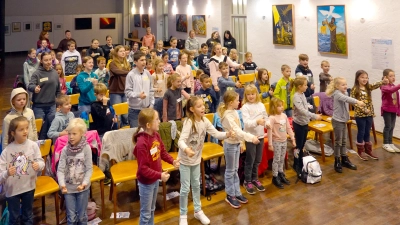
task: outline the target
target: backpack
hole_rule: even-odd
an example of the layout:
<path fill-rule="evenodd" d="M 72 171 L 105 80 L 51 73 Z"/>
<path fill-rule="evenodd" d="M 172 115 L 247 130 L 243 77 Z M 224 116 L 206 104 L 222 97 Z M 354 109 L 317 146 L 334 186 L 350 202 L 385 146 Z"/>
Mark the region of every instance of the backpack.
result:
<path fill-rule="evenodd" d="M 203 193 L 206 197 L 208 201 L 211 201 L 211 195 L 216 195 L 216 192 L 224 189 L 225 187 L 225 185 L 223 181 L 220 181 L 215 178 L 213 174 L 209 173 L 211 174 L 205 174 L 206 193 L 205 194 Z M 200 186 L 201 185 L 202 179 L 200 179 Z M 202 188 L 201 191 L 202 193 Z"/>
<path fill-rule="evenodd" d="M 26 90 L 26 84 L 24 83 L 24 79 L 23 75 L 16 75 L 16 77 L 13 85 L 13 89 L 17 88 L 21 88 L 20 87 Z"/>
<path fill-rule="evenodd" d="M 308 183 L 312 184 L 320 182 L 322 177 L 322 172 L 320 166 L 320 165 L 316 159 L 312 156 L 308 155 L 310 156 L 304 156 L 303 159 L 303 168 L 301 174 L 301 179 L 304 183 Z"/>
<path fill-rule="evenodd" d="M 8 207 L 6 207 L 3 212 L 2 216 L 0 220 L 0 225 L 8 225 L 9 223 L 9 214 Z"/>
<path fill-rule="evenodd" d="M 72 94 L 79 94 L 80 92 L 79 86 L 78 85 L 76 79 L 78 75 L 77 75 L 71 80 L 70 85 L 71 90 L 72 88 Z"/>

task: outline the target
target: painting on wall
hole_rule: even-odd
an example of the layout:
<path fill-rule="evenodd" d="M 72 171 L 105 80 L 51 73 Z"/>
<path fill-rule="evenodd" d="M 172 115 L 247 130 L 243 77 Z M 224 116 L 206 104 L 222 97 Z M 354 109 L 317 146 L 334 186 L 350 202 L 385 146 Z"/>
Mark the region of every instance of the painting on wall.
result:
<path fill-rule="evenodd" d="M 187 32 L 187 15 L 185 14 L 176 14 L 176 31 L 181 32 Z"/>
<path fill-rule="evenodd" d="M 150 26 L 149 15 L 150 14 L 142 14 L 142 19 L 141 17 L 142 23 L 142 28 L 146 28 Z"/>
<path fill-rule="evenodd" d="M 116 18 L 112 18 L 102 17 L 100 19 L 100 29 L 115 29 L 116 22 Z"/>
<path fill-rule="evenodd" d="M 294 5 L 292 4 L 287 4 L 283 5 L 273 5 L 272 7 L 273 29 L 273 44 L 278 45 L 282 45 L 293 46 L 295 45 L 294 22 Z"/>
<path fill-rule="evenodd" d="M 42 31 L 51 32 L 52 32 L 52 22 L 50 21 L 46 21 L 42 23 Z"/>
<path fill-rule="evenodd" d="M 137 27 L 141 27 L 141 25 L 140 14 L 134 14 L 134 26 Z"/>
<path fill-rule="evenodd" d="M 22 27 L 24 27 L 24 31 L 32 31 L 32 23 L 30 22 L 24 22 L 24 26 Z"/>
<path fill-rule="evenodd" d="M 41 24 L 39 23 L 35 23 L 35 30 L 41 30 Z"/>
<path fill-rule="evenodd" d="M 317 12 L 318 46 L 318 51 L 321 53 L 327 53 L 336 54 L 347 55 L 348 51 L 347 35 L 345 11 L 345 5 L 326 5 L 324 6 L 317 6 Z"/>
<path fill-rule="evenodd" d="M 196 35 L 206 35 L 206 19 L 205 15 L 193 15 L 192 18 L 192 29 L 195 31 Z"/>
<path fill-rule="evenodd" d="M 55 23 L 55 27 L 54 25 L 55 30 L 62 30 L 63 28 L 62 29 L 62 24 L 60 23 Z"/>
<path fill-rule="evenodd" d="M 9 24 L 5 24 L 4 32 L 6 36 L 7 36 L 11 35 L 11 25 Z"/>

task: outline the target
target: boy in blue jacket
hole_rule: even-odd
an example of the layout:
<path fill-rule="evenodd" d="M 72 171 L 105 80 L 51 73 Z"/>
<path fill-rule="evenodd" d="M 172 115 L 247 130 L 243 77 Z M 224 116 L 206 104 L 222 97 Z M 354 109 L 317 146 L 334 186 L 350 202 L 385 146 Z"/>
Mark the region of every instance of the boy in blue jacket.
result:
<path fill-rule="evenodd" d="M 201 86 L 203 86 L 194 94 L 204 99 L 205 107 L 205 113 L 215 113 L 218 105 L 218 99 L 216 94 L 214 90 L 210 88 L 212 82 L 210 77 L 206 74 L 202 74 L 200 77 Z"/>

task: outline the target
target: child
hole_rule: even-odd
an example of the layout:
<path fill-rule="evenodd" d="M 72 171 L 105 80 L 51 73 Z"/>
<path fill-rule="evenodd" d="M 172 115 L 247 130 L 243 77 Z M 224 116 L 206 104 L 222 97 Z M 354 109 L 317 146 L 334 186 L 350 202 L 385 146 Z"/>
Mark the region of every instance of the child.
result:
<path fill-rule="evenodd" d="M 260 93 L 261 101 L 263 103 L 269 103 L 271 98 L 272 96 L 273 98 L 273 92 L 270 86 L 270 81 L 269 83 L 270 78 L 268 74 L 268 70 L 264 68 L 262 68 L 257 71 L 257 80 L 255 84 L 259 93 Z M 232 52 L 233 48 L 231 51 Z"/>
<path fill-rule="evenodd" d="M 264 187 L 261 183 L 258 178 L 258 168 L 260 163 L 261 163 L 264 145 L 264 128 L 268 119 L 267 113 L 264 104 L 262 103 L 256 87 L 252 83 L 244 88 L 244 94 L 243 105 L 241 108 L 244 124 L 244 132 L 250 133 L 258 138 L 259 142 L 258 144 L 254 144 L 251 142 L 245 141 L 246 151 L 246 157 L 244 169 L 244 177 L 245 177 L 243 185 L 249 194 L 255 194 L 254 186 L 259 191 L 265 191 Z"/>
<path fill-rule="evenodd" d="M 36 50 L 37 54 L 45 52 L 50 53 L 51 50 L 47 47 L 48 44 L 46 39 L 42 39 L 41 42 L 41 47 Z"/>
<path fill-rule="evenodd" d="M 145 53 L 146 59 L 150 59 L 151 58 L 151 54 L 150 56 L 149 51 L 147 47 L 143 46 L 141 47 L 140 48 L 140 53 L 141 51 L 144 55 Z"/>
<path fill-rule="evenodd" d="M 201 84 L 200 78 L 204 73 L 204 71 L 200 69 L 196 71 L 196 76 L 194 82 L 194 93 L 195 93 L 200 90 L 202 85 Z"/>
<path fill-rule="evenodd" d="M 201 88 L 194 95 L 199 96 L 204 99 L 203 100 L 205 104 L 205 113 L 215 113 L 218 105 L 218 100 L 217 96 L 215 92 L 211 87 L 211 79 L 207 74 L 203 74 L 200 76 Z"/>
<path fill-rule="evenodd" d="M 210 56 L 209 52 L 208 51 L 208 45 L 206 43 L 202 43 L 204 44 L 201 44 L 201 53 L 198 57 L 197 60 L 198 67 L 204 71 L 204 73 L 210 76 L 209 64 Z"/>
<path fill-rule="evenodd" d="M 131 52 L 132 52 L 132 55 L 138 51 L 139 51 L 139 46 L 137 42 L 134 42 Z"/>
<path fill-rule="evenodd" d="M 197 71 L 198 67 L 196 64 L 198 63 L 194 60 L 194 56 L 195 57 L 193 52 L 186 49 L 183 49 L 183 53 L 187 54 L 188 58 L 187 60 L 187 64 L 191 67 L 191 70 Z"/>
<path fill-rule="evenodd" d="M 268 149 L 274 152 L 272 167 L 273 174 L 272 183 L 277 187 L 282 189 L 284 188 L 282 183 L 289 185 L 290 181 L 286 177 L 284 173 L 284 162 L 286 154 L 287 148 L 287 135 L 289 135 L 292 141 L 292 145 L 295 146 L 296 144 L 293 131 L 292 130 L 289 123 L 288 117 L 283 113 L 284 109 L 284 102 L 280 99 L 276 98 L 272 98 L 270 105 L 270 111 L 269 120 L 271 128 L 268 129 Z"/>
<path fill-rule="evenodd" d="M 355 82 L 350 94 L 351 97 L 364 102 L 365 106 L 361 108 L 356 105 L 354 108 L 355 113 L 354 115 L 357 126 L 357 151 L 359 158 L 365 161 L 368 160 L 367 156 L 373 159 L 377 159 L 379 158 L 372 153 L 372 144 L 370 141 L 370 132 L 375 114 L 374 109 L 372 102 L 371 91 L 376 89 L 380 87 L 383 83 L 386 84 L 388 83 L 388 79 L 384 76 L 382 81 L 373 84 L 369 84 L 368 80 L 369 80 L 367 72 L 363 70 L 357 70 L 355 78 Z"/>
<path fill-rule="evenodd" d="M 78 86 L 80 90 L 80 94 L 79 98 L 78 109 L 80 112 L 84 112 L 84 111 L 88 114 L 90 114 L 91 106 L 90 108 L 91 103 L 95 101 L 97 99 L 96 98 L 94 94 L 94 87 L 98 82 L 98 77 L 95 73 L 91 72 L 93 71 L 93 59 L 89 56 L 85 56 L 83 60 L 84 71 L 80 72 L 77 76 L 76 80 Z"/>
<path fill-rule="evenodd" d="M 27 88 L 31 79 L 32 74 L 37 70 L 40 64 L 40 60 L 36 57 L 36 50 L 32 48 L 28 51 L 28 55 L 23 65 L 24 77 L 24 82 Z"/>
<path fill-rule="evenodd" d="M 174 71 L 178 65 L 179 62 L 178 59 L 180 53 L 179 49 L 176 48 L 177 44 L 177 39 L 176 37 L 172 37 L 170 40 L 171 48 L 167 50 L 168 56 L 169 58 L 168 63 L 170 63 L 172 65 L 173 69 Z"/>
<path fill-rule="evenodd" d="M 228 56 L 228 49 L 226 47 L 222 47 L 222 55 L 227 56 Z"/>
<path fill-rule="evenodd" d="M 105 68 L 106 64 L 106 58 L 102 57 L 104 56 L 100 56 L 97 59 L 97 61 L 98 69 L 94 72 L 98 77 L 99 78 L 98 82 L 104 84 L 108 89 L 109 80 L 110 78 L 109 71 Z"/>
<path fill-rule="evenodd" d="M 146 58 L 146 69 L 150 72 L 151 76 L 154 72 L 153 67 L 153 59 L 150 58 Z"/>
<path fill-rule="evenodd" d="M 241 64 L 240 63 L 238 58 L 238 54 L 236 49 L 231 49 L 229 54 L 229 58 L 235 63 Z M 236 76 L 237 80 L 238 79 L 239 69 L 232 67 L 231 67 L 229 72 L 230 76 Z"/>
<path fill-rule="evenodd" d="M 188 60 L 188 55 L 184 53 L 180 54 L 179 53 L 179 57 L 180 65 L 176 67 L 176 73 L 178 73 L 182 78 L 182 86 L 185 91 L 192 94 L 194 93 L 194 79 L 190 65 L 187 64 Z"/>
<path fill-rule="evenodd" d="M 68 133 L 66 129 L 69 123 L 73 118 L 74 120 L 74 115 L 71 111 L 71 106 L 70 97 L 67 95 L 61 95 L 56 99 L 56 103 L 57 111 L 55 117 L 51 123 L 50 129 L 49 129 L 47 134 L 49 138 L 53 139 L 53 143 L 55 143 L 55 140 L 59 137 L 66 135 L 68 135 Z"/>
<path fill-rule="evenodd" d="M 347 83 L 344 77 L 336 77 L 328 86 L 326 92 L 327 96 L 332 96 L 334 103 L 334 109 L 332 118 L 331 122 L 334 130 L 335 142 L 334 151 L 335 159 L 334 168 L 337 173 L 342 173 L 342 166 L 346 167 L 353 170 L 357 169 L 356 165 L 352 164 L 349 159 L 346 152 L 347 134 L 346 124 L 350 118 L 349 115 L 349 108 L 348 104 L 356 104 L 360 107 L 364 107 L 365 103 L 356 99 L 347 96 Z"/>
<path fill-rule="evenodd" d="M 308 65 L 309 58 L 308 55 L 304 54 L 300 54 L 298 58 L 299 58 L 299 64 L 296 68 L 295 72 L 295 76 L 306 76 L 308 81 L 308 88 L 306 92 L 304 93 L 306 97 L 307 98 L 313 95 L 314 93 L 314 89 L 315 89 L 313 77 L 313 74 L 311 70 Z"/>
<path fill-rule="evenodd" d="M 292 115 L 292 108 L 293 104 L 292 100 L 294 93 L 294 89 L 293 89 L 291 84 L 294 80 L 290 77 L 291 71 L 290 67 L 288 65 L 284 64 L 283 66 L 282 64 L 281 70 L 283 77 L 279 80 L 278 81 L 274 90 L 274 97 L 281 99 L 284 103 L 284 113 L 288 116 L 286 117 L 291 117 Z"/>
<path fill-rule="evenodd" d="M 133 66 L 133 62 L 134 52 L 130 51 L 130 46 L 126 45 L 127 46 L 124 46 L 125 51 L 125 55 L 128 62 L 131 66 L 132 68 Z M 142 46 L 140 50 L 142 50 L 143 47 Z"/>
<path fill-rule="evenodd" d="M 129 123 L 131 128 L 138 126 L 138 116 L 140 112 L 143 108 L 153 108 L 154 104 L 154 94 L 151 74 L 145 68 L 146 62 L 146 58 L 145 54 L 141 53 L 134 53 L 134 60 L 136 67 L 129 72 L 126 78 L 125 93 L 129 106 L 128 117 Z"/>
<path fill-rule="evenodd" d="M 157 50 L 155 49 L 151 49 L 150 52 L 150 56 L 152 60 L 156 60 L 154 59 L 157 58 Z"/>
<path fill-rule="evenodd" d="M 175 73 L 168 77 L 167 84 L 167 88 L 168 88 L 163 97 L 163 109 L 162 122 L 167 122 L 170 120 L 180 120 L 183 116 L 183 98 L 189 99 L 190 96 L 185 91 L 181 89 L 181 85 L 182 79 L 180 75 L 176 73 Z"/>
<path fill-rule="evenodd" d="M 169 155 L 165 149 L 163 142 L 158 132 L 160 122 L 158 114 L 154 109 L 146 108 L 141 110 L 138 116 L 138 127 L 133 137 L 133 143 L 135 146 L 133 153 L 137 159 L 138 167 L 137 177 L 139 189 L 140 203 L 140 220 L 139 224 L 154 224 L 154 212 L 156 205 L 156 197 L 158 192 L 159 182 L 160 178 L 164 183 L 169 179 L 170 175 L 168 172 L 162 172 L 161 159 L 169 164 L 173 164 L 175 168 L 180 168 L 179 157 L 175 160 Z"/>
<path fill-rule="evenodd" d="M 219 65 L 219 70 L 222 75 L 222 76 L 218 78 L 218 87 L 220 91 L 220 97 L 219 101 L 223 102 L 224 95 L 227 90 L 235 90 L 235 87 L 240 88 L 241 86 L 240 82 L 238 81 L 235 83 L 229 75 L 229 67 L 227 63 L 225 62 L 220 62 Z"/>
<path fill-rule="evenodd" d="M 163 46 L 163 42 L 162 40 L 158 40 L 157 43 L 156 52 L 156 56 L 160 58 L 162 58 L 162 57 L 166 51 L 164 50 Z"/>
<path fill-rule="evenodd" d="M 396 85 L 394 84 L 395 80 L 395 74 L 393 70 L 389 69 L 385 69 L 382 76 L 388 78 L 389 84 L 380 86 L 380 88 L 382 93 L 382 97 L 381 114 L 384 120 L 383 139 L 383 148 L 389 152 L 400 152 L 400 150 L 392 143 L 393 137 L 393 132 L 396 122 L 396 115 L 400 117 L 400 101 L 399 94 L 398 90 L 400 89 L 400 84 Z"/>
<path fill-rule="evenodd" d="M 154 48 L 155 38 L 155 37 L 151 32 L 151 27 L 147 27 L 146 30 L 146 35 L 143 36 L 142 41 L 142 45 L 146 47 L 150 50 Z"/>
<path fill-rule="evenodd" d="M 82 73 L 80 72 L 84 71 L 84 66 L 82 64 L 78 64 L 76 68 L 76 70 L 75 74 L 78 75 L 80 74 L 78 73 Z"/>
<path fill-rule="evenodd" d="M 97 130 L 98 133 L 101 139 L 105 132 L 112 130 L 117 123 L 117 119 L 115 115 L 111 109 L 109 98 L 106 98 L 107 88 L 103 83 L 99 83 L 94 86 L 94 92 L 96 97 L 96 101 L 91 104 L 91 113 L 93 120 L 92 126 L 91 130 Z"/>
<path fill-rule="evenodd" d="M 87 51 L 87 49 L 82 49 L 81 53 L 81 57 L 82 59 L 85 55 L 86 57 Z"/>
<path fill-rule="evenodd" d="M 91 56 L 93 58 L 94 66 L 93 64 L 93 69 L 94 71 L 97 70 L 98 66 L 97 62 L 98 57 L 104 57 L 104 53 L 102 48 L 100 47 L 99 46 L 99 41 L 96 39 L 92 39 L 90 48 L 87 50 L 86 55 L 87 56 Z"/>
<path fill-rule="evenodd" d="M 180 138 L 178 143 L 179 149 L 178 156 L 181 160 L 179 169 L 180 173 L 181 186 L 180 193 L 180 219 L 179 224 L 187 224 L 188 196 L 191 185 L 194 208 L 194 217 L 199 220 L 203 224 L 209 224 L 210 221 L 201 209 L 200 190 L 200 163 L 202 162 L 201 158 L 205 137 L 207 133 L 221 140 L 229 137 L 234 136 L 234 132 L 218 132 L 216 129 L 208 119 L 204 117 L 205 113 L 205 109 L 203 99 L 197 96 L 193 96 L 188 100 L 186 113 L 187 117 L 184 121 Z"/>
<path fill-rule="evenodd" d="M 255 62 L 252 61 L 252 53 L 250 52 L 246 52 L 245 54 L 246 62 L 243 63 L 244 71 L 245 74 L 257 73 L 256 72 L 258 69 L 258 67 Z"/>
<path fill-rule="evenodd" d="M 299 76 L 294 79 L 293 85 L 295 90 L 293 97 L 293 103 L 294 107 L 293 114 L 293 127 L 296 138 L 296 143 L 295 145 L 299 151 L 298 156 L 295 153 L 294 160 L 294 165 L 293 167 L 297 173 L 300 179 L 301 173 L 303 166 L 303 149 L 306 142 L 308 130 L 308 124 L 311 119 L 317 120 L 321 120 L 321 116 L 310 112 L 309 110 L 310 106 L 306 99 L 304 93 L 307 89 L 307 78 L 304 76 Z"/>
<path fill-rule="evenodd" d="M 167 84 L 168 74 L 164 73 L 163 69 L 164 67 L 164 62 L 160 59 L 156 59 L 154 63 L 155 72 L 153 74 L 153 87 L 155 91 L 154 92 L 154 96 L 156 99 L 159 98 L 163 99 L 162 98 L 164 95 L 167 89 Z"/>
<path fill-rule="evenodd" d="M 56 58 L 60 64 L 61 61 L 63 52 L 57 52 L 56 54 Z"/>
<path fill-rule="evenodd" d="M 40 150 L 37 143 L 26 138 L 30 126 L 30 122 L 25 116 L 20 116 L 11 120 L 8 132 L 8 143 L 10 143 L 2 152 L 0 158 L 0 182 L 3 186 L 8 207 L 9 215 L 9 220 L 7 224 L 17 224 L 18 218 L 22 212 L 22 216 L 20 220 L 23 224 L 33 224 L 33 212 L 32 212 L 36 182 L 38 172 L 43 170 L 45 164 L 42 158 Z"/>
<path fill-rule="evenodd" d="M 56 70 L 59 77 L 60 88 L 61 94 L 65 95 L 67 92 L 66 81 L 64 75 L 62 66 L 59 64 L 58 63 L 55 67 L 55 71 Z"/>
<path fill-rule="evenodd" d="M 225 190 L 227 194 L 225 201 L 230 204 L 234 208 L 240 208 L 241 204 L 240 203 L 244 204 L 248 202 L 248 201 L 242 194 L 240 190 L 240 181 L 238 175 L 238 170 L 239 156 L 242 151 L 243 153 L 243 146 L 240 145 L 242 141 L 252 142 L 254 144 L 259 144 L 259 138 L 249 133 L 243 131 L 239 119 L 239 115 L 236 110 L 239 104 L 239 95 L 235 92 L 230 90 L 225 93 L 223 100 L 220 105 L 218 109 L 218 113 L 221 119 L 222 128 L 226 131 L 232 131 L 235 133 L 235 137 L 230 137 L 225 140 L 223 145 L 226 163 L 225 180 Z"/>
<path fill-rule="evenodd" d="M 173 74 L 174 73 L 175 73 L 174 69 L 170 63 L 168 61 L 169 57 L 168 53 L 164 53 L 162 56 L 162 59 L 164 63 L 164 67 L 163 69 L 164 73 L 168 74 L 169 75 Z"/>
<path fill-rule="evenodd" d="M 17 88 L 12 90 L 10 100 L 12 108 L 10 112 L 5 116 L 3 121 L 2 136 L 2 149 L 5 149 L 8 144 L 9 144 L 8 139 L 9 139 L 8 132 L 11 120 L 20 116 L 24 116 L 29 121 L 28 134 L 27 138 L 33 141 L 37 141 L 38 139 L 37 131 L 34 114 L 32 110 L 26 106 L 28 99 L 28 93 L 22 88 Z"/>
<path fill-rule="evenodd" d="M 76 71 L 77 66 L 80 64 L 82 64 L 82 61 L 80 53 L 75 49 L 75 42 L 71 40 L 72 41 L 68 41 L 68 50 L 66 51 L 62 54 L 61 63 L 62 67 L 64 70 L 64 75 L 69 76 L 67 75 L 77 74 Z"/>
<path fill-rule="evenodd" d="M 87 129 L 85 122 L 80 118 L 76 118 L 71 120 L 67 128 L 68 134 L 68 143 L 63 149 L 59 161 L 57 172 L 58 181 L 62 194 L 64 194 L 66 208 L 67 220 L 67 224 L 86 224 L 88 220 L 86 212 L 87 208 L 91 183 L 90 179 L 93 173 L 92 152 L 90 147 L 86 140 L 85 134 Z"/>
<path fill-rule="evenodd" d="M 324 59 L 321 63 L 321 68 L 323 71 L 319 74 L 320 86 L 320 92 L 325 92 L 326 90 L 326 88 L 332 80 L 333 79 L 331 75 L 329 74 L 330 66 L 329 62 L 325 60 Z"/>
<path fill-rule="evenodd" d="M 52 59 L 52 64 L 54 68 L 57 64 L 59 64 L 59 60 L 56 58 L 56 54 L 54 50 L 51 50 L 50 52 Z"/>

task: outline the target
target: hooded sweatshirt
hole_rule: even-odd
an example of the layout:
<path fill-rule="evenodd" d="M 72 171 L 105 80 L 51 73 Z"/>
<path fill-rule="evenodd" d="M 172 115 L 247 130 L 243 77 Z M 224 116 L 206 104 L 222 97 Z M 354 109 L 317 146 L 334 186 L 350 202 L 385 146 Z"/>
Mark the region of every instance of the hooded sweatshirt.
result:
<path fill-rule="evenodd" d="M 78 64 L 82 64 L 81 56 L 79 52 L 76 50 L 72 51 L 72 52 L 68 50 L 69 51 L 65 51 L 62 55 L 61 62 L 62 67 L 64 71 L 64 75 L 66 76 L 74 74 L 76 74 L 76 69 L 78 65 Z"/>
<path fill-rule="evenodd" d="M 28 88 L 29 92 L 33 92 L 32 101 L 34 106 L 51 106 L 55 104 L 56 97 L 60 94 L 60 90 L 59 77 L 56 71 L 52 68 L 49 70 L 47 70 L 41 66 L 34 72 L 31 78 Z M 39 85 L 41 89 L 39 93 L 35 93 L 35 88 Z"/>
<path fill-rule="evenodd" d="M 8 144 L 8 131 L 11 120 L 17 117 L 22 116 L 26 117 L 27 118 L 29 122 L 28 139 L 33 141 L 37 141 L 38 139 L 34 113 L 31 109 L 25 106 L 22 113 L 18 112 L 14 107 L 12 100 L 16 95 L 21 94 L 25 94 L 28 101 L 28 96 L 27 92 L 22 88 L 17 88 L 12 90 L 10 99 L 10 103 L 12 107 L 11 111 L 5 117 L 3 121 L 2 135 L 3 137 L 2 146 L 3 150 Z"/>
<path fill-rule="evenodd" d="M 223 115 L 221 119 L 221 123 L 224 130 L 227 131 L 233 130 L 235 132 L 236 136 L 225 139 L 225 143 L 226 142 L 230 144 L 237 144 L 241 142 L 241 141 L 252 142 L 254 135 L 251 134 L 243 131 L 242 128 L 238 112 L 235 110 L 226 110 Z"/>
<path fill-rule="evenodd" d="M 33 162 L 37 162 L 39 165 L 39 171 L 42 171 L 45 165 L 39 148 L 37 143 L 28 139 L 24 143 L 20 144 L 13 142 L 8 145 L 2 152 L 0 158 L 0 181 L 3 185 L 5 192 L 6 197 L 10 197 L 24 193 L 35 189 L 36 185 L 37 173 L 32 167 Z M 16 173 L 13 177 L 8 175 L 8 170 L 9 166 L 16 166 Z"/>
<path fill-rule="evenodd" d="M 77 77 L 76 79 L 78 86 L 80 90 L 79 105 L 89 105 L 96 100 L 96 98 L 94 94 L 94 86 L 92 82 L 91 83 L 91 79 L 98 79 L 98 76 L 94 73 L 92 72 L 89 74 L 83 70 Z"/>
<path fill-rule="evenodd" d="M 196 58 L 199 55 L 198 50 L 200 49 L 200 45 L 197 39 L 196 38 L 192 38 L 188 37 L 188 38 L 185 42 L 185 49 L 192 51 L 192 50 L 196 50 L 195 54 L 194 55 Z"/>
<path fill-rule="evenodd" d="M 126 97 L 128 100 L 129 108 L 134 109 L 138 109 L 147 108 L 154 105 L 155 100 L 154 97 L 154 93 L 152 81 L 152 77 L 148 70 L 144 70 L 141 74 L 137 68 L 135 68 L 129 72 L 126 78 L 125 93 Z M 146 95 L 146 98 L 142 99 L 141 100 L 140 95 L 143 91 Z"/>
<path fill-rule="evenodd" d="M 138 165 L 137 178 L 141 184 L 152 184 L 158 180 L 161 179 L 162 169 L 161 159 L 169 164 L 173 164 L 174 159 L 169 155 L 165 149 L 164 145 L 160 136 L 156 131 L 152 136 L 144 131 L 140 131 L 140 132 L 134 136 L 137 138 L 137 142 L 133 152 L 137 160 Z"/>
<path fill-rule="evenodd" d="M 23 65 L 24 77 L 24 82 L 26 86 L 26 88 L 29 84 L 31 77 L 33 74 L 38 68 L 40 64 L 40 62 L 37 58 L 33 59 L 32 59 L 29 57 L 27 57 L 27 58 Z"/>
<path fill-rule="evenodd" d="M 69 121 L 75 118 L 73 113 L 71 112 L 69 112 L 66 114 L 60 112 L 56 112 L 55 117 L 52 122 L 47 134 L 49 138 L 53 139 L 57 139 L 61 131 L 65 130 L 69 123 Z"/>
<path fill-rule="evenodd" d="M 400 96 L 398 91 L 400 88 L 400 84 L 396 85 L 392 84 L 386 84 L 388 85 L 383 85 L 380 87 L 382 94 L 381 116 L 385 112 L 396 113 L 398 117 L 399 115 L 400 117 L 400 101 L 399 96 Z"/>

